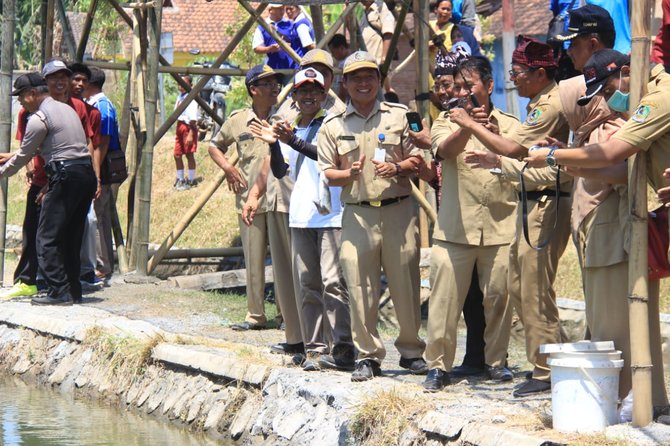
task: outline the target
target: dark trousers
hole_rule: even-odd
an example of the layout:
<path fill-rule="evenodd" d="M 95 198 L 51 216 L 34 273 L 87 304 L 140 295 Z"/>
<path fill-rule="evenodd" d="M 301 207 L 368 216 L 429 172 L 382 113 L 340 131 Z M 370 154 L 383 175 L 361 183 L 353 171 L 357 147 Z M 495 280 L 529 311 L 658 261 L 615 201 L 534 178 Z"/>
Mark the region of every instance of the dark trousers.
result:
<path fill-rule="evenodd" d="M 36 203 L 37 197 L 42 187 L 40 186 L 31 185 L 28 191 L 22 230 L 22 251 L 16 268 L 14 274 L 14 283 L 20 281 L 29 285 L 35 285 L 38 268 L 37 247 L 37 242 L 36 238 L 41 206 Z"/>
<path fill-rule="evenodd" d="M 74 300 L 81 299 L 81 285 L 79 280 L 80 266 L 80 251 L 86 216 L 95 193 L 97 181 L 91 165 L 74 165 L 63 168 L 56 174 L 49 177 L 49 189 L 44 198 L 40 215 L 37 236 L 38 261 L 48 286 L 48 296 L 55 298 L 64 298 L 69 294 Z"/>
<path fill-rule="evenodd" d="M 463 360 L 463 364 L 475 367 L 484 367 L 485 363 L 485 356 L 484 352 L 485 346 L 484 337 L 484 333 L 486 325 L 483 306 L 483 294 L 479 286 L 476 265 L 472 277 L 472 281 L 464 304 L 463 311 L 464 320 L 466 325 L 466 352 Z"/>

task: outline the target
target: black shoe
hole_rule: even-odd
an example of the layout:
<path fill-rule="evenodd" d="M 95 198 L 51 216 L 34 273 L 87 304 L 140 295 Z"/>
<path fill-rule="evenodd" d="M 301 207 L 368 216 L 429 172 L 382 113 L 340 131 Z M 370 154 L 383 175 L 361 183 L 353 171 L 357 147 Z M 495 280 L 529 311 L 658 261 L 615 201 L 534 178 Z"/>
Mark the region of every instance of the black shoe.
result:
<path fill-rule="evenodd" d="M 245 322 L 233 324 L 230 325 L 230 328 L 235 331 L 261 330 L 266 328 L 265 326 L 245 321 Z"/>
<path fill-rule="evenodd" d="M 367 359 L 359 361 L 357 364 L 354 371 L 351 376 L 351 382 L 360 382 L 367 381 L 373 379 L 373 377 L 382 375 L 381 369 L 379 364 L 372 360 Z"/>
<path fill-rule="evenodd" d="M 526 380 L 531 380 L 533 377 L 533 371 L 528 371 L 530 372 L 526 372 L 525 375 L 524 374 Z"/>
<path fill-rule="evenodd" d="M 304 371 L 320 371 L 319 361 L 320 353 L 311 351 L 306 353 L 305 361 L 301 364 Z"/>
<path fill-rule="evenodd" d="M 443 388 L 451 383 L 450 378 L 448 373 L 438 368 L 434 368 L 429 371 L 423 383 L 424 389 L 429 392 L 437 392 L 442 390 Z"/>
<path fill-rule="evenodd" d="M 73 299 L 72 299 L 74 304 L 82 304 L 83 302 L 83 298 L 81 297 L 73 297 Z"/>
<path fill-rule="evenodd" d="M 486 365 L 486 371 L 490 379 L 496 381 L 509 381 L 513 379 L 513 374 L 510 370 L 505 367 L 493 367 Z"/>
<path fill-rule="evenodd" d="M 271 353 L 288 354 L 290 355 L 303 354 L 305 353 L 304 344 L 301 342 L 296 344 L 280 343 L 271 346 L 270 349 Z"/>
<path fill-rule="evenodd" d="M 305 354 L 299 353 L 297 354 L 295 354 L 292 358 L 292 363 L 297 366 L 302 366 L 306 359 L 306 358 Z"/>
<path fill-rule="evenodd" d="M 56 298 L 50 296 L 40 297 L 36 297 L 31 299 L 31 305 L 42 305 L 65 306 L 71 306 L 73 303 L 72 299 L 69 294 L 62 297 Z"/>
<path fill-rule="evenodd" d="M 531 379 L 526 381 L 513 391 L 513 397 L 521 397 L 528 396 L 533 394 L 546 392 L 551 390 L 551 384 L 552 383 L 531 378 Z"/>
<path fill-rule="evenodd" d="M 452 377 L 464 377 L 481 375 L 487 372 L 485 366 L 480 366 L 482 367 L 470 365 L 464 363 L 459 366 L 455 367 L 449 372 Z"/>
<path fill-rule="evenodd" d="M 407 358 L 401 357 L 399 362 L 399 366 L 403 368 L 407 369 L 413 374 L 418 375 L 422 375 L 428 373 L 428 368 L 426 363 L 423 358 Z"/>
<path fill-rule="evenodd" d="M 321 355 L 317 363 L 323 368 L 333 369 L 345 371 L 355 371 L 355 361 L 352 355 L 351 359 L 338 356 L 330 355 Z"/>

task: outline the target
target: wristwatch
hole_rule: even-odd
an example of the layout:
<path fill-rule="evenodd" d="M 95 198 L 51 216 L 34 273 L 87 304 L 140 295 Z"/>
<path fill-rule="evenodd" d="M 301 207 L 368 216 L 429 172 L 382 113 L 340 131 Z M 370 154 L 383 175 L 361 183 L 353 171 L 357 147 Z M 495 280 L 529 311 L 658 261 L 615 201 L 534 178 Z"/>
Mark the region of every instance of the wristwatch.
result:
<path fill-rule="evenodd" d="M 546 162 L 549 167 L 556 167 L 557 165 L 557 161 L 555 157 L 554 156 L 554 152 L 556 151 L 557 147 L 552 147 L 548 153 L 546 157 Z"/>

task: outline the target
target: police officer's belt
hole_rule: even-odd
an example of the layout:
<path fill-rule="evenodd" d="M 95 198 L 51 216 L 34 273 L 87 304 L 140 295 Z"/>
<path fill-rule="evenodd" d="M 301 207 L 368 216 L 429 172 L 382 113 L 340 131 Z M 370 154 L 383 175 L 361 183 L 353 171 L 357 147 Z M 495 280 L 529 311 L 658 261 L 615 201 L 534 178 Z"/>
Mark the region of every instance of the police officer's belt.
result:
<path fill-rule="evenodd" d="M 541 201 L 544 197 L 551 198 L 556 196 L 556 191 L 551 189 L 546 189 L 548 190 L 526 192 L 526 196 L 527 200 L 537 201 Z M 571 193 L 562 191 L 557 196 L 564 197 L 570 197 Z M 519 200 L 523 200 L 523 195 L 519 192 Z"/>
<path fill-rule="evenodd" d="M 356 203 L 350 203 L 355 205 L 375 207 L 381 207 L 399 202 L 404 199 L 409 197 L 407 196 L 402 196 L 400 197 L 391 198 L 375 201 L 376 200 L 368 201 L 363 201 Z"/>
<path fill-rule="evenodd" d="M 62 167 L 67 167 L 77 165 L 92 165 L 90 156 L 89 158 L 82 158 L 69 160 L 53 161 L 48 164 L 53 168 Z"/>

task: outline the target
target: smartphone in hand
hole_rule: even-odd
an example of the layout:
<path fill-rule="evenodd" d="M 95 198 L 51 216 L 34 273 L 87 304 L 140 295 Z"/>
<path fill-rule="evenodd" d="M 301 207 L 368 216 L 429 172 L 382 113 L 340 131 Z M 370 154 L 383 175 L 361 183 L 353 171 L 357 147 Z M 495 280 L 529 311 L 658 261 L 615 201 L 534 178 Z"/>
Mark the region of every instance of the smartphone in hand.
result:
<path fill-rule="evenodd" d="M 409 125 L 409 129 L 414 132 L 420 132 L 423 128 L 421 117 L 417 112 L 407 112 L 406 115 Z"/>

